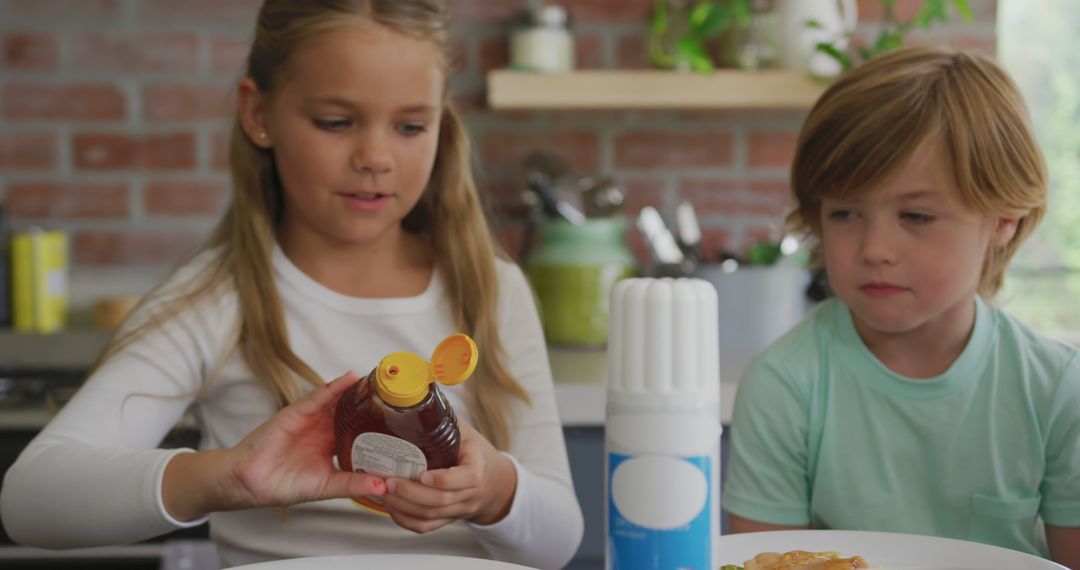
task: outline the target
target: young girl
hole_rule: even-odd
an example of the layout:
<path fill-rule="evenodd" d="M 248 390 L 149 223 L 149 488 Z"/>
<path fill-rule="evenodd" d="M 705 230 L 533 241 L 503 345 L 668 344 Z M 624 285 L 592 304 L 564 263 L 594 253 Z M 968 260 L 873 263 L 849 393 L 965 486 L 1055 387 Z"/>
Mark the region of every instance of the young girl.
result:
<path fill-rule="evenodd" d="M 800 135 L 791 181 L 797 204 L 790 221 L 819 239 L 826 273 L 837 298 L 825 301 L 803 322 L 754 359 L 740 384 L 732 424 L 733 451 L 723 499 L 735 532 L 791 528 L 874 530 L 936 535 L 984 542 L 1049 557 L 1080 569 L 1080 360 L 1076 348 L 1044 338 L 987 302 L 1001 287 L 1007 263 L 1044 214 L 1047 176 L 1020 94 L 1005 73 L 990 60 L 941 48 L 906 48 L 866 63 L 832 85 L 812 109 Z"/>
<path fill-rule="evenodd" d="M 228 566 L 287 557 L 364 553 L 433 553 L 492 558 L 542 568 L 561 568 L 575 553 L 584 527 L 573 488 L 541 328 L 529 288 L 515 264 L 497 259 L 470 172 L 467 135 L 447 96 L 447 16 L 439 0 L 266 0 L 260 12 L 245 77 L 238 86 L 239 112 L 229 151 L 235 192 L 229 209 L 206 248 L 175 273 L 137 310 L 78 394 L 25 450 L 3 482 L 3 523 L 13 539 L 32 546 L 63 548 L 135 542 L 210 519 L 211 534 Z M 471 381 L 444 390 L 463 424 L 459 467 L 426 472 L 417 482 L 340 472 L 332 465 L 333 411 L 338 398 L 358 379 L 349 369 L 366 374 L 384 354 L 404 350 L 427 355 L 446 334 L 468 332 L 478 343 L 481 361 Z M 201 452 L 156 447 L 189 407 L 202 429 Z M 346 498 L 381 495 L 391 517 L 368 514 Z"/>

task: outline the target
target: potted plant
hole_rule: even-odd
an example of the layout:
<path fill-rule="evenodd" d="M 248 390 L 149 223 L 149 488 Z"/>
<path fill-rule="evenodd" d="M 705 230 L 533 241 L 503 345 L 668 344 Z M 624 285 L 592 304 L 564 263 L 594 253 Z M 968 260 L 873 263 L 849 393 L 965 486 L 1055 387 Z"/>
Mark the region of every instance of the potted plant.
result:
<path fill-rule="evenodd" d="M 648 48 L 649 58 L 653 65 L 666 69 L 691 70 L 696 72 L 709 73 L 715 70 L 715 63 L 706 46 L 706 41 L 718 36 L 727 30 L 748 25 L 750 20 L 750 0 L 702 0 L 694 2 L 687 0 L 657 0 L 650 21 Z"/>

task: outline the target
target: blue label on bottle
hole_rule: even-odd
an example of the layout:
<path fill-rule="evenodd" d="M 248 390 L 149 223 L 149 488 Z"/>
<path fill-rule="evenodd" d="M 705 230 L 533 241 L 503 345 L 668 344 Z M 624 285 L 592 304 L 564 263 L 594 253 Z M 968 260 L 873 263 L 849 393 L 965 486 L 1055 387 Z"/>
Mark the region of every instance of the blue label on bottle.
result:
<path fill-rule="evenodd" d="M 608 453 L 608 567 L 614 569 L 711 570 L 713 534 L 719 534 L 711 515 L 713 500 L 711 484 L 713 467 L 709 456 L 679 457 L 649 456 L 630 456 Z"/>

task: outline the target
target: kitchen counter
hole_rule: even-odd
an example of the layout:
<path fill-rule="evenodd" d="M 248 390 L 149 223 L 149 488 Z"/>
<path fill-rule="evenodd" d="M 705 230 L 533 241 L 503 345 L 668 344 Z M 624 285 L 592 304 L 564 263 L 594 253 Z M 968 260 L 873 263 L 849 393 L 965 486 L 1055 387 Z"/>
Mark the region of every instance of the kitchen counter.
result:
<path fill-rule="evenodd" d="M 8 331 L 0 332 L 0 371 L 9 375 L 16 372 L 25 377 L 37 375 L 78 375 L 92 364 L 109 337 L 109 332 L 87 328 L 71 330 L 49 335 L 21 334 Z M 605 415 L 604 375 L 606 354 L 605 350 L 561 347 L 550 347 L 549 356 L 554 380 L 557 404 L 564 427 L 603 426 Z M 721 402 L 720 415 L 722 423 L 729 425 L 737 381 L 751 354 L 726 354 L 721 356 Z M 44 425 L 55 412 L 43 405 L 37 408 L 11 408 L 0 411 L 0 429 L 37 429 Z"/>

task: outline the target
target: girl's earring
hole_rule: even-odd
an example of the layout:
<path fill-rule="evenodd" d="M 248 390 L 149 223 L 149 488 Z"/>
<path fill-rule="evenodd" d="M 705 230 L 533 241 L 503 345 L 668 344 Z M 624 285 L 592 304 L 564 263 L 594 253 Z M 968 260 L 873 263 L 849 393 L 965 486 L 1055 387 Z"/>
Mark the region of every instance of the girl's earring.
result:
<path fill-rule="evenodd" d="M 260 140 L 266 141 L 268 137 L 267 133 L 264 131 L 262 132 L 260 132 L 259 135 Z"/>

